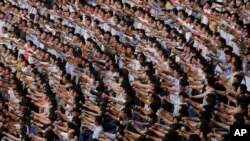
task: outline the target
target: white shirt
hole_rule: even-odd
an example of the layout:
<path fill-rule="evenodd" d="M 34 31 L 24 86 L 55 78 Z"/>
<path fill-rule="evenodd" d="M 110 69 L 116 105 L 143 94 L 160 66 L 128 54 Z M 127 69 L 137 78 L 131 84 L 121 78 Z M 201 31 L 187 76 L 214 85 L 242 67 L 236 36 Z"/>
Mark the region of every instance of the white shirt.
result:
<path fill-rule="evenodd" d="M 9 36 L 7 32 L 5 33 L 0 32 L 0 37 L 9 38 Z"/>
<path fill-rule="evenodd" d="M 250 91 L 250 77 L 246 76 L 245 76 L 242 82 L 242 84 L 245 84 L 247 88 L 248 91 Z"/>
<path fill-rule="evenodd" d="M 4 21 L 0 20 L 0 35 L 2 33 L 2 29 L 5 25 L 6 23 Z"/>
<path fill-rule="evenodd" d="M 64 132 L 61 132 L 61 134 L 63 137 L 63 141 L 69 141 L 68 134 Z"/>
<path fill-rule="evenodd" d="M 215 90 L 211 87 L 210 87 L 208 88 L 207 88 L 205 92 L 204 91 L 205 97 L 203 99 L 203 105 L 202 103 L 203 106 L 207 104 L 206 98 L 207 100 L 207 94 L 213 93 L 214 91 Z"/>
<path fill-rule="evenodd" d="M 93 132 L 92 139 L 98 139 L 100 135 L 103 131 L 103 127 L 101 126 L 96 126 L 95 124 L 91 124 L 90 127 L 90 128 Z"/>

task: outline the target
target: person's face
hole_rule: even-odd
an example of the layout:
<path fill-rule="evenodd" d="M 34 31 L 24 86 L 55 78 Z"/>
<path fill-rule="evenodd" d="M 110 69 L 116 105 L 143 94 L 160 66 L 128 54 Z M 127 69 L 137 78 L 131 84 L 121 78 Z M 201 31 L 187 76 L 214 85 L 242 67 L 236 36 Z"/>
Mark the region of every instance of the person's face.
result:
<path fill-rule="evenodd" d="M 75 41 L 79 40 L 78 39 L 78 38 L 75 34 L 73 37 L 74 42 Z"/>
<path fill-rule="evenodd" d="M 120 114 L 120 116 L 122 119 L 123 120 L 127 118 L 127 115 L 123 110 Z"/>
<path fill-rule="evenodd" d="M 23 13 L 26 14 L 29 12 L 26 10 L 25 9 Z"/>
<path fill-rule="evenodd" d="M 0 68 L 0 72 L 3 72 L 3 68 L 1 66 Z"/>
<path fill-rule="evenodd" d="M 36 35 L 38 36 L 42 35 L 41 34 L 40 30 L 36 30 Z"/>
<path fill-rule="evenodd" d="M 114 69 L 114 68 L 111 64 L 110 69 L 112 72 Z"/>
<path fill-rule="evenodd" d="M 49 54 L 47 52 L 45 55 L 45 59 L 49 59 Z"/>
<path fill-rule="evenodd" d="M 91 23 L 91 21 L 89 20 L 88 21 L 87 19 L 86 24 L 88 27 Z"/>
<path fill-rule="evenodd" d="M 236 18 L 234 14 L 232 16 L 231 14 L 230 20 L 232 21 L 236 21 Z"/>
<path fill-rule="evenodd" d="M 71 47 L 69 50 L 69 53 L 73 53 L 73 49 Z"/>
<path fill-rule="evenodd" d="M 10 54 L 10 50 L 5 51 L 8 52 L 5 54 L 9 55 Z"/>
<path fill-rule="evenodd" d="M 174 71 L 174 75 L 175 77 L 179 77 L 179 75 L 177 71 L 175 69 Z"/>
<path fill-rule="evenodd" d="M 94 13 L 98 13 L 99 11 L 99 9 L 97 8 L 95 8 Z"/>
<path fill-rule="evenodd" d="M 105 13 L 104 16 L 105 18 L 109 18 L 109 13 Z"/>
<path fill-rule="evenodd" d="M 129 55 L 132 51 L 131 48 L 127 48 L 127 50 L 126 50 Z"/>
<path fill-rule="evenodd" d="M 120 25 L 124 25 L 125 24 L 124 20 L 120 20 Z"/>
<path fill-rule="evenodd" d="M 102 10 L 100 13 L 101 18 L 102 17 L 106 16 L 105 15 L 105 14 Z"/>
<path fill-rule="evenodd" d="M 70 17 L 75 18 L 76 15 L 75 12 L 71 12 L 73 13 L 70 13 Z"/>
<path fill-rule="evenodd" d="M 191 52 L 191 49 L 188 47 L 186 47 L 186 52 L 189 53 Z"/>
<path fill-rule="evenodd" d="M 9 17 L 9 21 L 11 21 L 13 17 L 13 15 L 9 15 L 8 19 Z"/>
<path fill-rule="evenodd" d="M 250 9 L 250 2 L 247 2 L 246 7 L 246 9 Z"/>
<path fill-rule="evenodd" d="M 4 108 L 4 106 L 2 102 L 0 102 L 0 110 L 3 110 Z"/>
<path fill-rule="evenodd" d="M 250 103 L 247 108 L 248 110 L 248 115 L 250 115 Z"/>
<path fill-rule="evenodd" d="M 191 61 L 192 64 L 196 64 L 196 62 L 195 58 L 192 58 Z"/>
<path fill-rule="evenodd" d="M 5 120 L 1 114 L 0 116 L 0 120 L 1 122 Z M 0 128 L 1 128 L 1 127 L 0 126 Z"/>
<path fill-rule="evenodd" d="M 226 62 L 229 63 L 232 61 L 232 57 L 230 55 L 226 55 L 225 58 Z"/>
<path fill-rule="evenodd" d="M 4 34 L 7 33 L 6 27 L 5 29 L 3 26 L 2 31 Z"/>
<path fill-rule="evenodd" d="M 73 134 L 74 130 L 72 130 L 68 132 L 68 135 L 69 139 L 73 139 L 74 138 Z"/>
<path fill-rule="evenodd" d="M 115 37 L 111 37 L 111 41 L 113 42 L 117 42 L 116 41 Z"/>
<path fill-rule="evenodd" d="M 47 35 L 46 37 L 46 33 L 42 33 L 42 34 L 41 38 L 44 39 L 46 39 Z"/>
<path fill-rule="evenodd" d="M 242 4 L 242 0 L 236 0 L 236 6 L 241 6 Z"/>
<path fill-rule="evenodd" d="M 110 38 L 110 35 L 108 34 L 104 34 L 104 38 L 107 40 L 111 39 Z"/>
<path fill-rule="evenodd" d="M 98 36 L 99 35 L 101 35 L 101 31 L 100 30 L 96 30 L 95 34 Z"/>
<path fill-rule="evenodd" d="M 54 64 L 55 61 L 51 56 L 50 59 L 51 64 Z"/>
<path fill-rule="evenodd" d="M 34 45 L 33 44 L 31 49 L 34 51 L 36 50 L 36 46 Z"/>
<path fill-rule="evenodd" d="M 65 12 L 65 16 L 69 17 L 70 15 L 70 13 L 69 12 Z"/>
<path fill-rule="evenodd" d="M 8 49 L 4 48 L 1 50 L 5 53 L 8 51 L 6 50 Z"/>
<path fill-rule="evenodd" d="M 6 3 L 6 8 L 10 8 L 10 3 L 8 3 L 10 2 Z"/>
<path fill-rule="evenodd" d="M 128 97 L 129 97 L 127 93 L 125 92 L 124 91 L 123 95 L 126 100 Z"/>
<path fill-rule="evenodd" d="M 116 23 L 118 23 L 118 18 L 116 16 L 114 19 L 115 24 Z"/>

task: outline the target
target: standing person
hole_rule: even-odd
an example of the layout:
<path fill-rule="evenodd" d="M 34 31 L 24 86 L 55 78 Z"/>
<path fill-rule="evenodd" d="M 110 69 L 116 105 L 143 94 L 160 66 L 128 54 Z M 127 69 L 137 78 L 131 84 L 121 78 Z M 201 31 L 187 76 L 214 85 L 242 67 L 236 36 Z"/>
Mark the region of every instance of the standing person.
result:
<path fill-rule="evenodd" d="M 95 123 L 90 125 L 90 129 L 93 131 L 92 140 L 98 140 L 98 139 L 103 131 L 102 120 L 103 119 L 99 116 L 96 116 L 95 119 Z"/>

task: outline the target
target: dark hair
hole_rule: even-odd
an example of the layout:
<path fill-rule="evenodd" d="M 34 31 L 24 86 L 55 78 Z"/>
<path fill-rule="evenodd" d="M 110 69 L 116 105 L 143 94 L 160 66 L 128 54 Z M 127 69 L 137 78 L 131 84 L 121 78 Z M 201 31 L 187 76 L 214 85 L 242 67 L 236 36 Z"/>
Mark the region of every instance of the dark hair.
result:
<path fill-rule="evenodd" d="M 244 125 L 245 121 L 243 114 L 237 113 L 239 114 L 236 114 L 234 115 L 235 121 L 233 124 L 234 125 Z"/>
<path fill-rule="evenodd" d="M 102 125 L 102 117 L 100 116 L 96 116 L 95 119 L 96 122 L 100 125 Z"/>
<path fill-rule="evenodd" d="M 132 117 L 132 112 L 130 108 L 124 108 L 122 111 L 127 114 L 128 118 L 131 119 Z"/>
<path fill-rule="evenodd" d="M 189 97 L 187 93 L 182 91 L 182 92 L 179 93 L 179 97 L 188 98 Z"/>
<path fill-rule="evenodd" d="M 48 141 L 53 140 L 54 140 L 54 137 L 55 135 L 53 131 L 49 129 L 50 130 L 47 130 L 44 134 L 44 139 L 45 137 Z"/>
<path fill-rule="evenodd" d="M 202 139 L 196 134 L 192 134 L 189 136 L 189 140 L 187 141 L 200 141 Z"/>
<path fill-rule="evenodd" d="M 22 117 L 21 116 L 20 121 L 24 122 L 25 125 L 27 122 L 27 118 L 26 117 Z"/>
<path fill-rule="evenodd" d="M 205 121 L 201 121 L 200 130 L 203 134 L 204 137 L 207 138 L 207 134 L 209 134 L 211 130 L 211 128 L 209 126 L 209 122 Z"/>
<path fill-rule="evenodd" d="M 179 112 L 181 117 L 187 117 L 188 115 L 188 106 L 185 104 L 181 104 L 180 107 Z"/>
<path fill-rule="evenodd" d="M 214 87 L 215 85 L 216 80 L 215 80 L 213 76 L 208 76 L 207 78 L 207 82 L 209 86 Z"/>
<path fill-rule="evenodd" d="M 169 130 L 169 131 L 164 137 L 162 140 L 163 141 L 178 141 L 180 137 L 179 137 L 178 133 L 174 130 Z"/>

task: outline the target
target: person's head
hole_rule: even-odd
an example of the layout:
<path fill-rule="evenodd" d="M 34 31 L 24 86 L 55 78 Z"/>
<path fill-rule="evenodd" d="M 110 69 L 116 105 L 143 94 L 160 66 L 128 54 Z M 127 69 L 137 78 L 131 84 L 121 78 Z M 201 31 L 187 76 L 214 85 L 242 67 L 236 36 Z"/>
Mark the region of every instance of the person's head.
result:
<path fill-rule="evenodd" d="M 178 116 L 183 117 L 187 117 L 188 115 L 188 106 L 185 104 L 181 104 L 180 106 L 179 113 L 180 115 Z"/>
<path fill-rule="evenodd" d="M 214 77 L 213 79 L 213 76 L 208 76 L 207 78 L 206 85 L 212 87 L 214 87 L 216 81 Z"/>
<path fill-rule="evenodd" d="M 0 19 L 3 20 L 5 15 L 4 14 L 3 12 L 0 12 Z"/>
<path fill-rule="evenodd" d="M 174 130 L 169 130 L 169 131 L 164 137 L 162 140 L 163 141 L 178 141 L 180 137 L 179 137 L 178 133 Z"/>
<path fill-rule="evenodd" d="M 6 27 L 2 27 L 2 33 L 4 34 L 8 32 L 6 31 L 8 31 Z"/>
<path fill-rule="evenodd" d="M 233 125 L 244 125 L 245 124 L 245 120 L 243 114 L 235 114 L 234 117 L 234 121 Z"/>
<path fill-rule="evenodd" d="M 180 92 L 179 95 L 180 101 L 183 102 L 184 102 L 185 99 L 189 97 L 187 93 L 185 92 Z"/>
<path fill-rule="evenodd" d="M 115 15 L 113 19 L 115 24 L 118 24 L 120 21 L 120 17 L 119 19 L 118 15 Z"/>
<path fill-rule="evenodd" d="M 210 9 L 212 5 L 212 2 L 211 1 L 207 1 L 204 6 L 205 9 Z"/>
<path fill-rule="evenodd" d="M 185 91 L 187 86 L 189 86 L 189 83 L 187 79 L 186 78 L 182 78 L 181 80 L 180 78 L 179 85 L 180 91 Z"/>
<path fill-rule="evenodd" d="M 201 137 L 200 139 L 199 135 L 195 134 L 191 134 L 189 137 L 189 140 L 187 141 L 201 141 Z"/>
<path fill-rule="evenodd" d="M 128 120 L 132 118 L 132 114 L 131 109 L 127 108 L 125 108 L 121 111 L 120 115 L 120 119 L 123 120 Z"/>
<path fill-rule="evenodd" d="M 227 51 L 229 50 L 225 51 L 225 60 L 227 63 L 231 63 L 232 59 L 232 55 L 231 51 Z"/>
<path fill-rule="evenodd" d="M 27 134 L 27 130 L 28 130 L 26 126 L 22 126 L 20 129 L 20 136 L 21 134 L 23 139 L 24 138 L 28 135 L 25 134 Z"/>
<path fill-rule="evenodd" d="M 85 24 L 87 27 L 91 25 L 91 19 L 87 18 L 89 19 L 86 19 Z"/>
<path fill-rule="evenodd" d="M 102 125 L 102 117 L 100 116 L 96 116 L 95 119 L 95 125 L 100 126 Z"/>
<path fill-rule="evenodd" d="M 108 30 L 106 33 L 105 31 L 104 38 L 106 40 L 110 40 L 111 36 L 111 34 Z"/>
<path fill-rule="evenodd" d="M 240 84 L 237 91 L 238 92 L 241 94 L 244 94 L 248 92 L 247 90 L 247 86 L 244 84 Z"/>
<path fill-rule="evenodd" d="M 234 76 L 233 82 L 236 83 L 241 83 L 244 77 L 243 75 L 238 74 Z"/>
<path fill-rule="evenodd" d="M 209 125 L 209 122 L 205 121 L 201 121 L 200 130 L 200 135 L 203 139 L 207 139 L 207 133 L 208 135 L 211 131 L 211 129 Z"/>
<path fill-rule="evenodd" d="M 81 113 L 81 110 L 79 108 L 75 107 L 74 109 L 73 107 L 72 114 L 74 117 L 78 117 Z"/>
<path fill-rule="evenodd" d="M 76 135 L 76 133 L 74 129 L 70 129 L 68 132 L 68 138 L 70 139 L 74 139 Z"/>
<path fill-rule="evenodd" d="M 27 118 L 26 117 L 22 117 L 19 119 L 19 123 L 21 126 L 25 126 L 27 123 Z"/>
<path fill-rule="evenodd" d="M 158 3 L 159 7 L 164 8 L 166 4 L 166 1 L 164 0 L 158 0 Z"/>
<path fill-rule="evenodd" d="M 175 69 L 174 72 L 173 76 L 174 75 L 177 79 L 178 78 L 181 76 L 181 71 L 179 69 Z"/>
<path fill-rule="evenodd" d="M 236 0 L 236 3 L 235 3 L 237 7 L 243 6 L 244 2 L 244 0 Z M 249 2 L 248 1 L 248 3 L 249 3 Z"/>
<path fill-rule="evenodd" d="M 194 66 L 197 62 L 197 58 L 194 56 L 192 56 L 190 60 L 191 64 L 194 64 Z"/>

